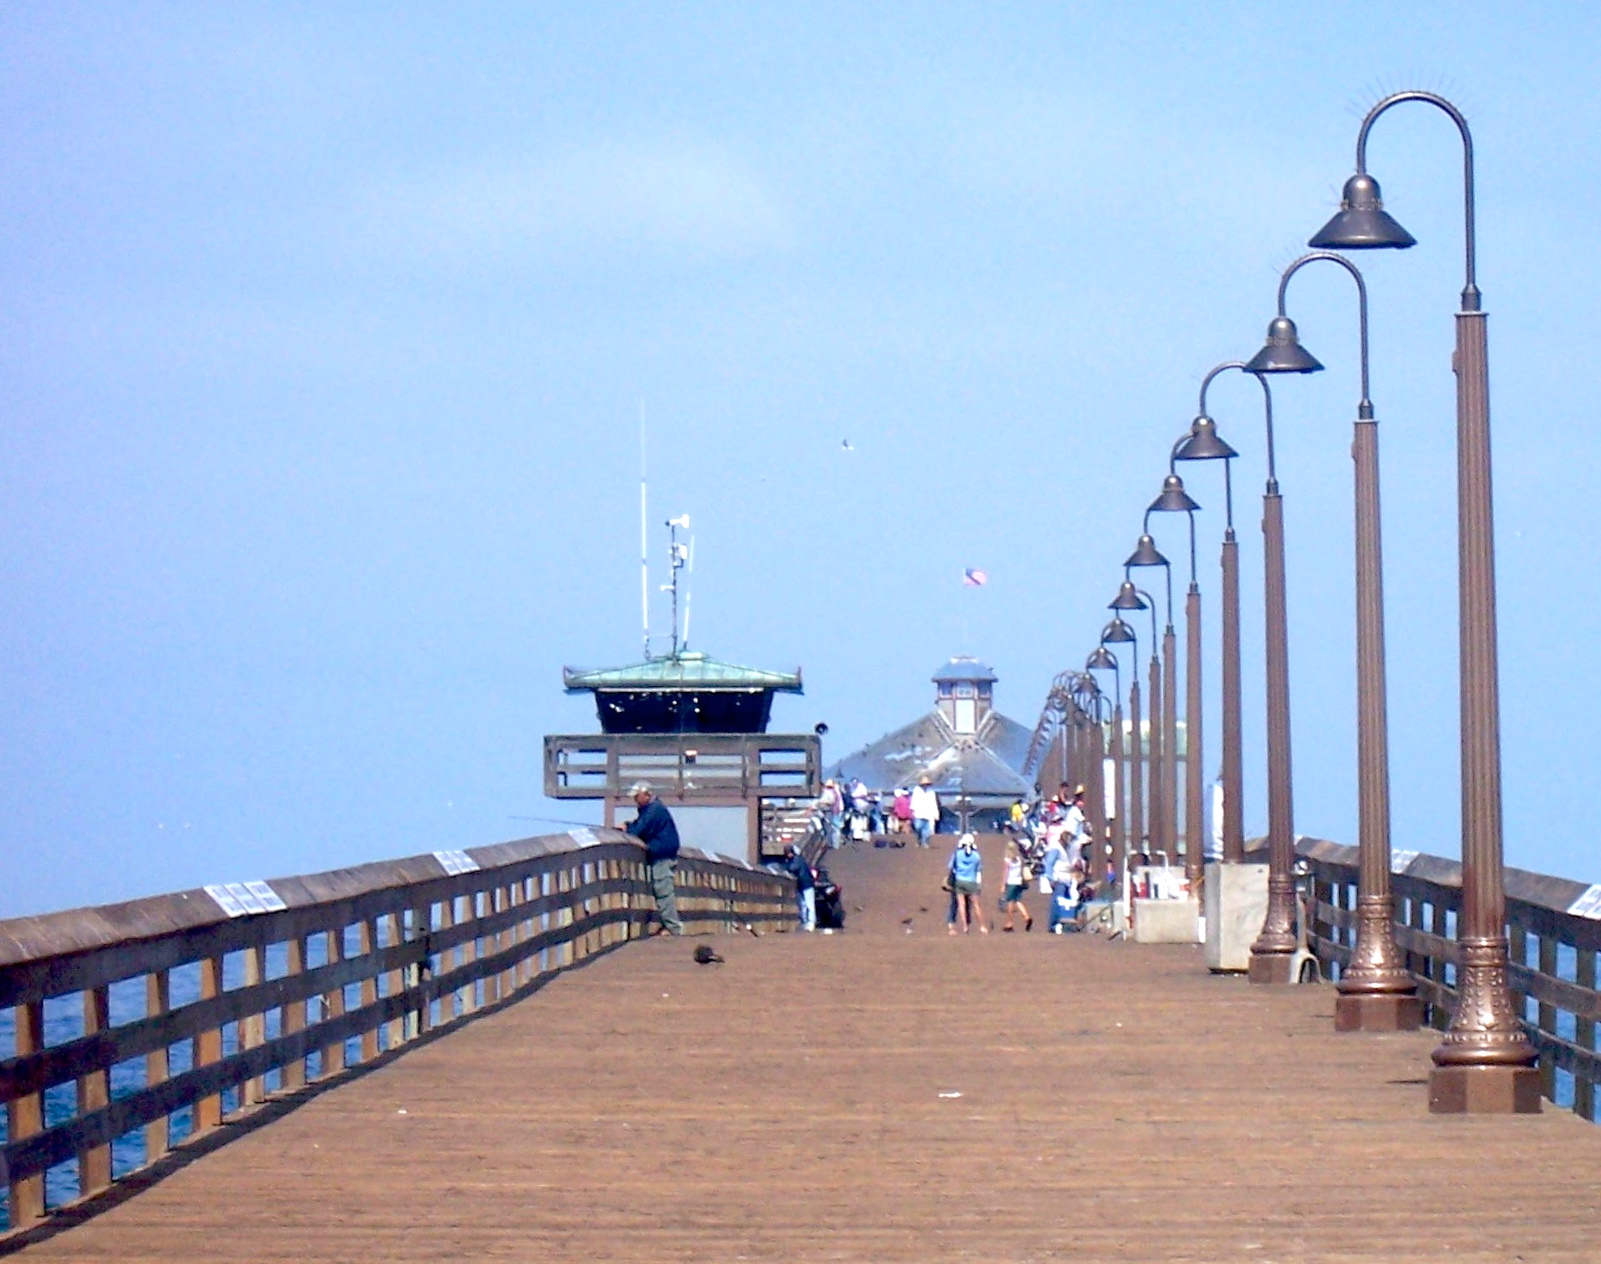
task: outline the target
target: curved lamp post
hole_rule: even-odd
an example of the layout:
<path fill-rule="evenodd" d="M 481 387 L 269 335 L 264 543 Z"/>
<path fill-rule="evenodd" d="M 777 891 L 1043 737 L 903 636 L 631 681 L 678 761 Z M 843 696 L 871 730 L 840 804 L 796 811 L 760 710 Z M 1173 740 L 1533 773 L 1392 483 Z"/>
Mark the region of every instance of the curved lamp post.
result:
<path fill-rule="evenodd" d="M 1536 1053 L 1521 1027 L 1509 990 L 1503 865 L 1499 709 L 1487 355 L 1487 320 L 1476 283 L 1473 148 L 1466 117 L 1445 98 L 1423 91 L 1402 91 L 1383 98 L 1366 114 L 1358 133 L 1355 174 L 1346 182 L 1340 212 L 1310 241 L 1311 246 L 1354 249 L 1411 247 L 1416 240 L 1384 210 L 1378 184 L 1366 172 L 1366 145 L 1372 125 L 1389 108 L 1410 100 L 1432 105 L 1449 115 L 1461 135 L 1464 157 L 1465 282 L 1456 319 L 1457 416 L 1462 837 L 1462 909 L 1457 928 L 1461 954 L 1458 1003 L 1443 1042 L 1433 1053 L 1429 1108 L 1436 1113 L 1537 1113 L 1540 1107 Z"/>
<path fill-rule="evenodd" d="M 1164 478 L 1162 491 L 1149 507 L 1146 514 L 1161 512 L 1183 512 L 1187 515 L 1189 532 L 1190 578 L 1185 600 L 1186 620 L 1186 671 L 1185 834 L 1185 865 L 1191 891 L 1199 893 L 1204 872 L 1204 774 L 1202 696 L 1202 647 L 1201 602 L 1197 571 L 1196 535 L 1194 515 L 1201 506 L 1188 495 L 1179 476 L 1172 472 Z"/>
<path fill-rule="evenodd" d="M 1176 852 L 1177 794 L 1176 680 L 1176 637 L 1173 620 L 1171 564 L 1155 547 L 1153 538 L 1147 531 L 1140 536 L 1135 550 L 1125 562 L 1125 570 L 1137 567 L 1163 567 L 1166 580 L 1166 621 L 1162 635 L 1161 676 L 1159 691 L 1161 710 L 1161 750 L 1156 759 L 1153 772 L 1151 823 L 1154 842 L 1170 864 Z M 1153 672 L 1153 720 L 1156 714 L 1158 690 Z"/>
<path fill-rule="evenodd" d="M 1123 781 L 1123 745 L 1120 665 L 1115 655 L 1107 648 L 1103 637 L 1086 662 L 1086 671 L 1111 671 L 1114 676 L 1114 690 L 1110 698 L 1110 746 L 1108 754 L 1112 776 L 1110 794 L 1102 797 L 1110 800 L 1113 806 L 1110 822 L 1111 867 L 1117 883 L 1122 884 L 1126 856 Z"/>
<path fill-rule="evenodd" d="M 1377 425 L 1369 393 L 1367 291 L 1361 272 L 1340 254 L 1314 250 L 1286 268 L 1279 284 L 1278 315 L 1270 325 L 1268 342 L 1246 366 L 1251 372 L 1314 372 L 1323 368 L 1299 343 L 1295 325 L 1285 314 L 1285 296 L 1290 279 L 1303 267 L 1322 260 L 1339 265 L 1355 280 L 1359 302 L 1359 355 L 1361 390 L 1352 449 L 1354 462 L 1356 561 L 1359 821 L 1359 885 L 1357 938 L 1350 960 L 1339 980 L 1334 1022 L 1337 1031 L 1388 1031 L 1417 1029 L 1421 1020 L 1421 1006 L 1412 976 L 1405 967 L 1394 938 L 1390 876 L 1391 849 Z"/>
<path fill-rule="evenodd" d="M 1086 816 L 1089 835 L 1093 845 L 1092 854 L 1098 857 L 1105 844 L 1106 829 L 1104 788 L 1102 782 L 1104 771 L 1104 751 L 1101 704 L 1106 701 L 1093 674 L 1087 670 L 1074 677 L 1073 697 L 1077 716 L 1081 718 L 1083 734 L 1080 746 L 1080 765 L 1075 775 L 1083 786 L 1088 805 Z"/>
<path fill-rule="evenodd" d="M 1223 368 L 1244 368 L 1237 360 L 1209 370 L 1201 385 L 1199 411 L 1187 434 L 1174 446 L 1170 466 L 1179 461 L 1222 460 L 1225 477 L 1225 527 L 1221 555 L 1222 601 L 1222 695 L 1223 727 L 1221 777 L 1223 786 L 1222 859 L 1225 863 L 1241 863 L 1244 859 L 1240 631 L 1238 549 L 1232 517 L 1232 460 L 1239 454 L 1218 436 L 1214 422 L 1206 413 L 1206 389 Z"/>
<path fill-rule="evenodd" d="M 1252 946 L 1250 976 L 1252 983 L 1290 983 L 1292 971 L 1291 955 L 1297 950 L 1289 699 L 1287 617 L 1282 499 L 1276 474 L 1276 455 L 1271 392 L 1265 375 L 1252 373 L 1263 389 L 1267 471 L 1263 500 L 1265 644 L 1267 724 L 1269 897 L 1262 931 Z M 1238 600 L 1237 570 L 1233 579 L 1233 614 L 1224 613 L 1224 708 L 1225 860 L 1229 849 L 1229 829 L 1240 830 L 1241 812 L 1229 812 L 1229 802 L 1243 803 L 1231 786 L 1231 771 L 1238 778 L 1239 723 Z M 1192 425 L 1192 435 L 1176 451 L 1176 459 L 1230 459 L 1235 451 L 1217 435 L 1215 422 L 1206 414 L 1206 392 L 1212 381 L 1226 369 L 1250 372 L 1245 362 L 1230 361 L 1212 368 L 1203 380 L 1200 393 L 1200 414 Z M 1225 604 L 1230 601 L 1230 552 L 1226 535 L 1224 559 Z M 1236 753 L 1230 761 L 1231 740 Z"/>
<path fill-rule="evenodd" d="M 1155 601 L 1125 578 L 1109 608 L 1113 610 L 1115 623 L 1122 623 L 1121 612 L 1150 609 L 1152 633 L 1149 682 L 1150 723 L 1148 740 L 1142 730 L 1141 723 L 1137 644 L 1131 674 L 1130 702 L 1134 752 L 1131 780 L 1131 823 L 1130 840 L 1141 852 L 1148 853 L 1156 833 L 1158 769 L 1160 756 L 1160 738 L 1157 718 L 1160 700 Z M 1142 763 L 1149 772 L 1142 785 Z M 1144 807 L 1148 798 L 1150 807 L 1148 813 Z"/>

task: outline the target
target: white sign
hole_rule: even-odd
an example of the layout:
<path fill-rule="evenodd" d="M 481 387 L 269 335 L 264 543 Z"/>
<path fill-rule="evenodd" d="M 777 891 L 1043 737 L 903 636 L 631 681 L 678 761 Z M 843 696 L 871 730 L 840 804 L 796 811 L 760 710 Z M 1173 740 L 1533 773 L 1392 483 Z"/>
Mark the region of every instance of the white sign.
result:
<path fill-rule="evenodd" d="M 275 892 L 267 882 L 258 880 L 243 884 L 250 894 L 254 896 L 265 912 L 274 912 L 286 910 L 287 906 L 283 899 Z"/>
<path fill-rule="evenodd" d="M 582 827 L 568 831 L 569 835 L 579 846 L 584 847 L 594 845 L 600 841 L 593 830 L 587 827 Z"/>
<path fill-rule="evenodd" d="M 250 911 L 232 893 L 227 886 L 219 885 L 208 885 L 203 889 L 231 919 L 247 915 Z"/>
<path fill-rule="evenodd" d="M 1404 873 L 1420 853 L 1415 850 L 1392 850 L 1390 869 L 1392 873 Z"/>
<path fill-rule="evenodd" d="M 1601 883 L 1591 886 L 1568 907 L 1568 914 L 1601 921 Z"/>
<path fill-rule="evenodd" d="M 435 851 L 433 855 L 447 874 L 454 876 L 479 870 L 478 863 L 461 850 L 450 850 L 446 851 Z"/>
<path fill-rule="evenodd" d="M 249 882 L 207 885 L 204 890 L 230 918 L 281 911 L 288 907 L 266 881 L 255 880 Z"/>

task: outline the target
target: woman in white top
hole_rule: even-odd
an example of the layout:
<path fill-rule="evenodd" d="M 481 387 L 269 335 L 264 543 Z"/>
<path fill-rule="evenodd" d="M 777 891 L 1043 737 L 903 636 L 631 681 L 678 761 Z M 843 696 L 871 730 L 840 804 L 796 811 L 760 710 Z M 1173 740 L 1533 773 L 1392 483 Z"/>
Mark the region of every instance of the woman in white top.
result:
<path fill-rule="evenodd" d="M 1009 838 L 1006 844 L 1003 866 L 1004 888 L 999 908 L 1006 918 L 1002 930 L 1011 933 L 1014 929 L 1014 913 L 1021 914 L 1024 920 L 1024 932 L 1031 931 L 1033 919 L 1022 902 L 1022 896 L 1026 886 L 1027 878 L 1023 856 L 1015 838 Z"/>

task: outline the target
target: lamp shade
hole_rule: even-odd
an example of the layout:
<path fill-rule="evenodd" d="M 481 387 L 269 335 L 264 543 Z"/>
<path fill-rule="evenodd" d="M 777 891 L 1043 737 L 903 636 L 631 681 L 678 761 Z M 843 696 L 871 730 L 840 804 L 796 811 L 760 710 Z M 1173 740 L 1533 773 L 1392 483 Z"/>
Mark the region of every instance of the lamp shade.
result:
<path fill-rule="evenodd" d="M 1149 507 L 1151 512 L 1190 512 L 1200 509 L 1200 505 L 1191 498 L 1186 492 L 1181 478 L 1176 475 L 1168 475 L 1164 479 L 1162 491 Z"/>
<path fill-rule="evenodd" d="M 1190 460 L 1231 459 L 1239 454 L 1217 434 L 1216 423 L 1209 416 L 1201 415 L 1192 423 L 1190 435 L 1180 444 L 1175 453 L 1175 460 Z"/>
<path fill-rule="evenodd" d="M 1155 547 L 1153 537 L 1144 533 L 1138 539 L 1136 549 L 1125 562 L 1126 567 L 1168 566 L 1168 561 Z"/>
<path fill-rule="evenodd" d="M 1108 607 L 1114 611 L 1135 610 L 1143 610 L 1148 608 L 1146 602 L 1139 596 L 1137 588 L 1131 581 L 1125 580 L 1121 584 L 1117 595 Z M 1120 617 L 1113 622 L 1121 623 Z"/>
<path fill-rule="evenodd" d="M 1102 629 L 1100 640 L 1104 644 L 1136 643 L 1137 636 L 1124 620 L 1117 616 Z"/>
<path fill-rule="evenodd" d="M 1109 670 L 1116 670 L 1118 666 L 1117 658 L 1103 645 L 1098 646 L 1092 654 L 1086 660 L 1086 671 Z"/>
<path fill-rule="evenodd" d="M 1407 248 L 1416 244 L 1415 238 L 1384 210 L 1377 181 L 1365 173 L 1358 173 L 1347 180 L 1342 195 L 1341 209 L 1308 243 L 1315 248 L 1343 249 Z"/>
<path fill-rule="evenodd" d="M 1245 365 L 1245 371 L 1253 373 L 1282 373 L 1293 372 L 1308 373 L 1322 370 L 1324 366 L 1300 345 L 1296 325 L 1288 317 L 1280 315 L 1270 322 L 1265 346 Z"/>

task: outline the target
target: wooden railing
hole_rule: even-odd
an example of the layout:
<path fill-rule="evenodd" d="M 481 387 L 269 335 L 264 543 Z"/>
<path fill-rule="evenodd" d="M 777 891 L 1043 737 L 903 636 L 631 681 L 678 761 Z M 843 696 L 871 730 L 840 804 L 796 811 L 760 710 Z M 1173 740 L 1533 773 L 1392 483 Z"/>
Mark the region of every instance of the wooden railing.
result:
<path fill-rule="evenodd" d="M 1597 992 L 1596 950 L 1601 949 L 1601 887 L 1510 868 L 1505 871 L 1510 959 L 1509 982 L 1526 1031 L 1538 1051 L 1544 1096 L 1593 1122 L 1596 1117 L 1596 1085 L 1601 1079 L 1601 1060 L 1596 1051 L 1596 1026 L 1601 1017 L 1601 993 Z M 1426 855 L 1397 852 L 1392 876 L 1397 940 L 1425 1004 L 1425 1021 L 1444 1030 L 1456 1004 L 1456 921 L 1461 901 L 1461 870 L 1458 862 Z M 1301 839 L 1296 848 L 1310 871 L 1309 947 L 1327 965 L 1340 969 L 1348 962 L 1356 931 L 1357 849 L 1319 840 Z"/>
<path fill-rule="evenodd" d="M 646 933 L 654 911 L 641 846 L 615 830 L 586 830 L 457 852 L 439 853 L 231 889 L 208 888 L 121 904 L 0 922 L 0 1015 L 10 1010 L 14 1049 L 1 1048 L 0 1095 L 7 1112 L 0 1167 L 11 1233 L 39 1223 L 55 1205 L 91 1196 L 262 1105 L 401 1050 L 426 1033 L 518 996 L 559 971 Z M 686 849 L 678 869 L 678 909 L 688 932 L 713 932 L 791 919 L 789 879 Z"/>

